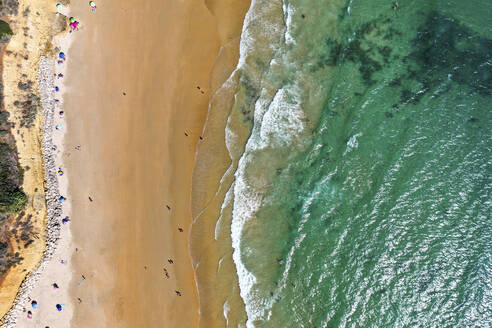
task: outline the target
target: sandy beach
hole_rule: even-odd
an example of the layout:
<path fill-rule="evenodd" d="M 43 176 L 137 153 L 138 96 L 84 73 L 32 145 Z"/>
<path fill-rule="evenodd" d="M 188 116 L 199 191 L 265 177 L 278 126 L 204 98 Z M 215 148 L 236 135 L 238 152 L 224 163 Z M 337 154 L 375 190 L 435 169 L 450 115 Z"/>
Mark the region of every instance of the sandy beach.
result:
<path fill-rule="evenodd" d="M 52 125 L 53 143 L 58 146 L 54 156 L 56 166 L 63 169 L 64 175 L 58 178 L 60 194 L 66 196 L 61 217 L 69 216 L 70 222 L 60 227 L 60 240 L 51 261 L 46 262 L 33 290 L 23 297 L 20 306 L 33 311 L 32 320 L 24 314 L 19 315 L 17 327 L 58 326 L 83 327 L 197 327 L 200 319 L 198 290 L 190 255 L 191 195 L 191 181 L 197 143 L 205 141 L 201 135 L 211 96 L 229 76 L 237 62 L 239 39 L 244 15 L 249 5 L 240 1 L 209 1 L 199 4 L 188 1 L 178 3 L 153 0 L 139 5 L 109 1 L 97 4 L 97 13 L 92 13 L 86 3 L 75 3 L 63 12 L 80 20 L 82 27 L 67 38 L 53 41 L 67 54 L 67 62 L 60 67 L 52 65 L 55 72 L 64 74 L 64 79 L 53 81 L 60 89 L 61 106 L 55 109 L 53 124 L 61 124 L 63 128 L 56 131 Z M 29 303 L 33 298 L 39 303 L 34 311 Z M 56 311 L 55 304 L 63 305 L 63 312 Z M 58 115 L 59 109 L 64 111 L 63 117 Z"/>
<path fill-rule="evenodd" d="M 70 51 L 72 62 L 69 66 L 68 79 L 69 90 L 65 99 L 69 131 L 66 162 L 70 178 L 70 194 L 73 200 L 73 219 L 72 226 L 75 247 L 80 248 L 72 257 L 74 280 L 84 274 L 87 278 L 83 287 L 72 283 L 71 294 L 84 300 L 75 309 L 72 326 L 159 327 L 163 326 L 196 327 L 199 321 L 197 292 L 189 253 L 190 201 L 191 175 L 194 165 L 195 147 L 199 141 L 209 102 L 210 75 L 221 46 L 239 36 L 242 20 L 240 15 L 233 19 L 234 5 L 224 12 L 210 10 L 226 4 L 209 2 L 207 6 L 191 2 L 162 2 L 155 0 L 136 7 L 118 2 L 105 2 L 99 6 L 97 14 L 82 15 L 83 29 Z M 79 143 L 82 148 L 80 152 L 72 150 Z M 165 278 L 165 268 L 170 278 Z M 126 25 L 115 22 L 131 22 Z"/>

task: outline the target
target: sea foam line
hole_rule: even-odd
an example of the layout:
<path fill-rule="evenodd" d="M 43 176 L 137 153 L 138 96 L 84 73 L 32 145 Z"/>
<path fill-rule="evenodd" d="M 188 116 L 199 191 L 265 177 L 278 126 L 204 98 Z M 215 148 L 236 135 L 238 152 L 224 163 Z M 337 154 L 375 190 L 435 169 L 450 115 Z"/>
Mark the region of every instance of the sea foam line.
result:
<path fill-rule="evenodd" d="M 249 165 L 253 163 L 257 153 L 269 147 L 278 148 L 288 148 L 301 142 L 299 136 L 303 134 L 306 128 L 304 113 L 301 108 L 300 89 L 295 82 L 288 86 L 280 87 L 273 96 L 267 89 L 261 89 L 259 96 L 254 105 L 254 123 L 252 132 L 246 143 L 244 152 L 239 159 L 235 175 L 233 209 L 231 228 L 231 235 L 233 250 L 233 258 L 238 276 L 241 297 L 244 301 L 248 319 L 246 327 L 254 327 L 257 320 L 265 319 L 274 301 L 270 299 L 264 299 L 256 296 L 254 287 L 257 279 L 253 273 L 248 270 L 242 260 L 242 252 L 249 252 L 243 243 L 242 234 L 247 222 L 253 218 L 260 207 L 264 198 L 264 191 L 249 184 L 246 178 L 246 172 Z M 249 26 L 267 25 L 262 31 L 269 31 L 270 37 L 280 39 L 280 46 L 287 44 L 296 44 L 287 26 L 273 26 L 265 20 L 261 20 L 262 16 L 269 8 L 261 1 L 253 0 L 250 9 L 246 15 L 240 45 L 240 56 L 236 70 L 240 70 L 244 74 L 250 73 L 246 58 L 250 56 L 259 45 Z M 231 136 L 226 141 L 230 156 L 234 160 L 233 148 L 235 141 L 235 133 L 231 130 L 229 120 L 226 129 L 226 136 Z M 274 49 L 279 58 L 270 59 L 270 68 L 280 65 L 287 65 L 286 59 L 278 50 Z M 294 12 L 293 6 L 282 4 L 284 21 L 289 23 Z M 265 46 L 274 47 L 275 41 Z"/>

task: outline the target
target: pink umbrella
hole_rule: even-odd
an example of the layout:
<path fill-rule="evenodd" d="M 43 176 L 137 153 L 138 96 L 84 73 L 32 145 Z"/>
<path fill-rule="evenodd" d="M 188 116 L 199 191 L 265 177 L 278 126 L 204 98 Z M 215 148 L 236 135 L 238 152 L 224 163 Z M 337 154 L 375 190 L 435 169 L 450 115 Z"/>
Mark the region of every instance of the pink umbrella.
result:
<path fill-rule="evenodd" d="M 69 24 L 69 25 L 72 30 L 74 30 L 78 28 L 79 22 L 77 21 L 75 21 Z"/>

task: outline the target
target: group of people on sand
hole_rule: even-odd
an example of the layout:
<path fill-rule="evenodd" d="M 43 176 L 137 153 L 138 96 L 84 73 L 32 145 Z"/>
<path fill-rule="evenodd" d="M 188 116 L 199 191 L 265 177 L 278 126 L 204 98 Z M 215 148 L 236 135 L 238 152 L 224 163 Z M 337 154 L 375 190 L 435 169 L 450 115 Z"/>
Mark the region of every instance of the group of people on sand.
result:
<path fill-rule="evenodd" d="M 35 312 L 39 305 L 37 300 L 29 299 L 31 309 L 24 308 L 24 312 L 27 312 L 27 318 L 32 319 Z M 80 23 L 73 17 L 69 17 L 69 33 L 78 30 Z M 64 64 L 67 58 L 65 53 L 61 50 L 58 54 L 57 64 L 60 66 Z M 64 304 L 58 303 L 53 306 L 58 312 L 62 311 Z M 89 2 L 92 12 L 96 12 L 96 6 L 93 0 Z M 65 216 L 61 221 L 62 224 L 67 224 L 70 220 L 69 216 Z M 61 72 L 53 75 L 58 79 L 62 79 L 65 76 Z M 55 291 L 60 289 L 58 284 L 55 282 L 51 285 Z M 62 168 L 58 168 L 57 172 L 60 177 L 63 176 L 64 172 Z M 67 199 L 63 196 L 60 196 L 58 200 L 61 204 Z M 55 105 L 60 105 L 61 103 L 59 99 L 55 97 L 54 100 Z M 56 7 L 59 11 L 63 9 L 63 5 L 57 3 Z M 59 117 L 62 119 L 64 116 L 64 111 L 60 109 L 59 113 Z M 55 126 L 56 130 L 61 130 L 63 126 L 60 123 Z M 67 261 L 61 258 L 60 263 L 63 264 L 67 264 Z M 57 86 L 55 86 L 55 92 L 59 92 L 60 88 Z M 83 301 L 79 298 L 77 299 L 80 304 Z M 54 145 L 52 150 L 56 150 L 56 146 Z M 85 276 L 82 274 L 83 280 L 85 280 Z M 78 150 L 80 150 L 80 146 L 78 146 Z M 47 325 L 45 328 L 49 328 Z"/>

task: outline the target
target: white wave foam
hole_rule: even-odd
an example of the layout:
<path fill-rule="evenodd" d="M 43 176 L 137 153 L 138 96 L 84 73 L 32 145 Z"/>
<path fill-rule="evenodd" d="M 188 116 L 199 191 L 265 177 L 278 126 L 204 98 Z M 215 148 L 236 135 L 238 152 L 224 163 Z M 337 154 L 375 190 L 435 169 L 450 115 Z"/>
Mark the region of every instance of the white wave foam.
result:
<path fill-rule="evenodd" d="M 287 147 L 296 142 L 299 137 L 305 129 L 305 125 L 303 119 L 305 118 L 304 113 L 300 107 L 300 101 L 298 95 L 285 89 L 280 89 L 276 94 L 266 113 L 264 114 L 260 132 L 260 140 L 263 145 L 269 144 L 270 146 L 279 147 Z"/>
<path fill-rule="evenodd" d="M 292 36 L 292 18 L 295 11 L 293 6 L 289 3 L 286 4 L 284 1 L 283 8 L 286 17 L 285 18 L 286 26 L 284 35 L 286 44 L 296 44 L 295 40 Z"/>
<path fill-rule="evenodd" d="M 226 325 L 227 327 L 229 322 L 228 318 L 228 314 L 230 310 L 230 307 L 227 301 L 225 301 L 223 305 L 223 314 L 226 320 Z"/>
<path fill-rule="evenodd" d="M 255 160 L 260 151 L 270 148 L 280 148 L 289 149 L 299 144 L 306 129 L 305 116 L 302 109 L 300 95 L 301 91 L 296 82 L 280 87 L 276 92 L 272 93 L 276 88 L 269 84 L 269 73 L 274 75 L 284 71 L 286 66 L 290 65 L 288 57 L 283 55 L 276 47 L 283 46 L 281 42 L 288 44 L 296 44 L 291 33 L 292 16 L 295 9 L 290 5 L 282 5 L 282 1 L 270 1 L 252 0 L 251 6 L 245 17 L 240 44 L 240 57 L 236 69 L 231 76 L 240 70 L 260 86 L 264 84 L 254 105 L 253 129 L 242 154 L 234 154 L 237 150 L 238 136 L 231 128 L 231 118 L 227 121 L 226 130 L 226 146 L 234 162 L 240 156 L 235 174 L 235 181 L 228 192 L 223 205 L 230 201 L 229 197 L 233 195 L 233 209 L 231 227 L 231 235 L 233 251 L 233 258 L 237 272 L 241 296 L 244 301 L 248 319 L 246 324 L 248 328 L 255 327 L 254 322 L 261 319 L 266 319 L 274 302 L 270 299 L 266 300 L 257 296 L 254 287 L 257 282 L 257 277 L 247 269 L 242 258 L 251 252 L 242 238 L 245 227 L 249 221 L 254 219 L 257 211 L 262 203 L 264 195 L 257 185 L 263 186 L 257 181 L 250 180 L 246 173 L 250 165 L 256 165 Z M 249 69 L 248 64 L 248 57 L 256 55 L 256 48 L 271 48 L 278 58 L 261 58 L 270 65 L 268 69 L 258 74 L 257 70 Z M 272 24 L 271 16 L 279 13 L 279 9 L 283 9 L 284 18 L 287 26 Z M 227 313 L 224 302 L 224 315 L 227 320 Z M 216 226 L 216 238 L 219 231 Z"/>

